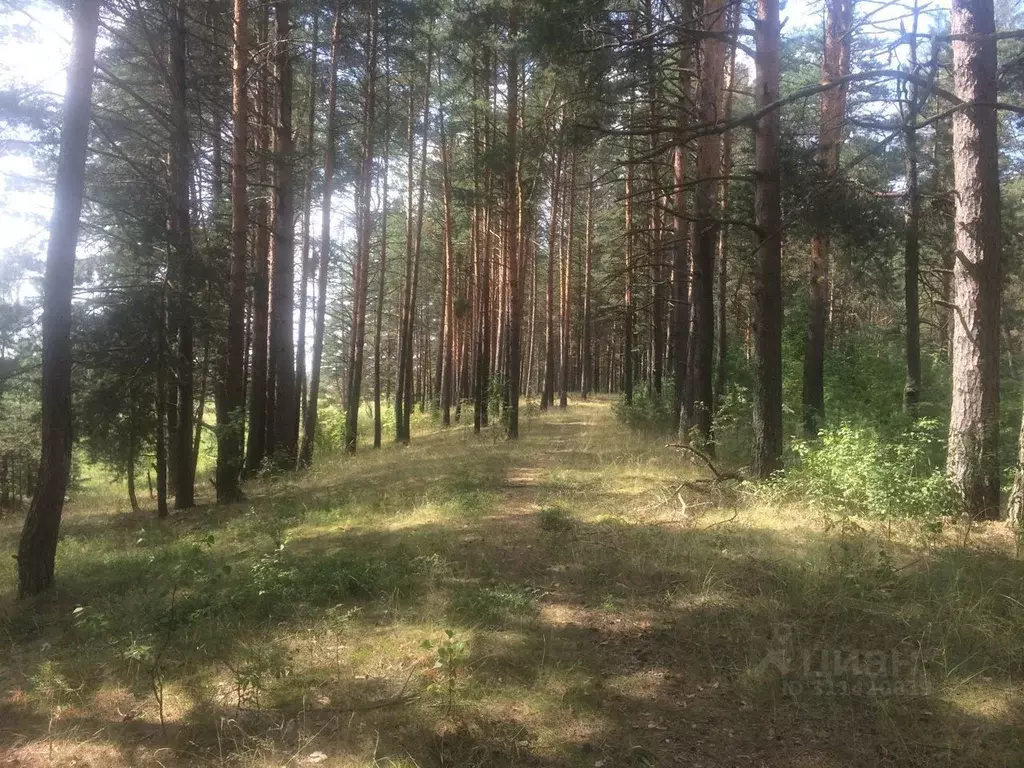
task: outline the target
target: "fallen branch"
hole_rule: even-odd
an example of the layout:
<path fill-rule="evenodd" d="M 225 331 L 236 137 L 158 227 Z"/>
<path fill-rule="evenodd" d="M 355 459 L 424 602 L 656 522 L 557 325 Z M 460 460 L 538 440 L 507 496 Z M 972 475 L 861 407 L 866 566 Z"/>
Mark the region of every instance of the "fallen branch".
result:
<path fill-rule="evenodd" d="M 714 475 L 717 483 L 727 480 L 743 480 L 742 476 L 738 473 L 726 470 L 721 470 L 717 468 L 712 460 L 707 454 L 691 445 L 683 443 L 672 443 L 665 446 L 686 451 L 700 459 L 704 462 Z"/>

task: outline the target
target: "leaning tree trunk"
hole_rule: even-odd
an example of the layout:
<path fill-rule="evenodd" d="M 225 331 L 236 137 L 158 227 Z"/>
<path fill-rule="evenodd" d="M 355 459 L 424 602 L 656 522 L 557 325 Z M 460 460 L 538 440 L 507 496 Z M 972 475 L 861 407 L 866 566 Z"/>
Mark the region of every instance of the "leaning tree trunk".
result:
<path fill-rule="evenodd" d="M 808 326 L 805 350 L 802 397 L 804 432 L 809 437 L 816 436 L 825 416 L 824 393 L 824 363 L 829 304 L 830 236 L 826 219 L 828 212 L 823 212 L 816 223 L 817 230 L 811 237 Z M 842 85 L 825 90 L 820 96 L 820 127 L 818 149 L 818 159 L 826 184 L 833 183 L 839 172 L 840 151 L 843 141 L 847 86 Z M 827 12 L 822 68 L 822 80 L 835 80 L 849 74 L 850 38 L 852 31 L 852 0 L 826 0 Z"/>
<path fill-rule="evenodd" d="M 58 534 L 70 472 L 72 443 L 71 424 L 71 313 L 75 258 L 83 200 L 99 7 L 99 0 L 77 0 L 74 13 L 73 42 L 63 109 L 63 123 L 43 289 L 42 344 L 42 450 L 36 489 L 23 527 L 17 556 L 19 597 L 35 595 L 47 590 L 53 583 Z"/>
<path fill-rule="evenodd" d="M 753 450 L 751 471 L 756 478 L 766 478 L 780 467 L 782 451 L 782 322 L 783 318 L 781 264 L 781 195 L 779 149 L 780 122 L 778 110 L 771 110 L 763 115 L 755 124 L 755 198 L 756 250 L 753 283 L 754 322 Z M 780 26 L 778 0 L 757 0 L 755 105 L 758 110 L 778 101 L 780 84 L 780 59 L 779 48 Z"/>
<path fill-rule="evenodd" d="M 1000 243 L 1000 217 L 997 122 L 997 66 L 993 0 L 954 0 L 952 17 L 954 93 L 969 106 L 956 112 L 953 119 L 953 156 L 955 187 L 956 258 L 953 279 L 955 313 L 952 358 L 952 400 L 946 469 L 967 513 L 978 520 L 998 518 L 1000 493 L 998 447 L 999 397 Z"/>

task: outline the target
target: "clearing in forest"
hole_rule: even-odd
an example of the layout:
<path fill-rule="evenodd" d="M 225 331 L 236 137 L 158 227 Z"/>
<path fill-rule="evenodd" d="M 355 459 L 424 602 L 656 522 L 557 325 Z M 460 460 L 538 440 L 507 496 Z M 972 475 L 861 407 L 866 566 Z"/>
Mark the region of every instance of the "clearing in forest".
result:
<path fill-rule="evenodd" d="M 163 522 L 121 511 L 110 494 L 84 493 L 69 508 L 58 554 L 60 589 L 33 610 L 16 603 L 13 560 L 3 558 L 0 605 L 0 765 L 486 766 L 995 766 L 1015 764 L 1023 751 L 1024 569 L 1002 527 L 936 532 L 823 516 L 805 507 L 767 507 L 740 488 L 718 485 L 656 438 L 631 433 L 614 421 L 607 400 L 526 416 L 518 444 L 461 426 L 414 436 L 413 445 L 326 458 L 312 473 L 252 484 L 247 501 L 224 509 L 207 504 Z M 12 552 L 21 521 L 0 520 L 2 547 Z"/>

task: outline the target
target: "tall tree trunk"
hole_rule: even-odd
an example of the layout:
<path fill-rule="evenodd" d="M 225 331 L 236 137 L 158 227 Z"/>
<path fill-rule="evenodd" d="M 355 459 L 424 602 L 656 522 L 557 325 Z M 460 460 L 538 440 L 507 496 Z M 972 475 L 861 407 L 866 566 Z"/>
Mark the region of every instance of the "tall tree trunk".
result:
<path fill-rule="evenodd" d="M 390 128 L 390 96 L 385 103 L 383 134 L 384 139 L 381 205 L 381 240 L 378 275 L 379 279 L 375 323 L 374 356 L 374 448 L 379 449 L 382 444 L 381 388 L 382 384 L 381 368 L 382 360 L 382 335 L 387 276 L 389 192 Z M 385 16 L 385 59 L 384 63 L 385 79 L 384 91 L 387 95 L 390 91 L 390 69 L 388 55 L 388 39 L 387 16 Z"/>
<path fill-rule="evenodd" d="M 167 435 L 167 380 L 168 364 L 167 321 L 168 289 L 166 279 L 161 287 L 159 310 L 157 349 L 157 366 L 155 379 L 156 413 L 155 458 L 157 482 L 157 516 L 161 519 L 168 517 L 168 466 Z"/>
<path fill-rule="evenodd" d="M 729 226 L 719 226 L 717 267 L 718 299 L 716 306 L 716 340 L 717 356 L 714 395 L 714 412 L 718 412 L 726 391 L 728 370 L 728 342 L 727 311 Z M 727 218 L 732 167 L 732 132 L 726 132 L 722 138 L 721 189 L 718 207 L 722 218 Z M 736 48 L 732 47 L 729 54 L 724 90 L 721 97 L 721 114 L 723 120 L 729 121 L 732 115 L 733 93 L 735 86 Z M 729 30 L 739 29 L 741 5 L 737 3 L 729 9 Z"/>
<path fill-rule="evenodd" d="M 904 138 L 906 181 L 905 247 L 904 252 L 906 326 L 905 331 L 906 377 L 903 400 L 905 410 L 912 413 L 920 400 L 921 380 L 920 319 L 919 294 L 919 239 L 921 204 L 918 174 L 918 139 L 915 124 L 920 113 L 918 87 L 908 81 L 903 119 L 905 124 Z M 918 4 L 915 0 L 913 8 L 910 45 L 909 70 L 912 75 L 918 75 L 917 56 Z"/>
<path fill-rule="evenodd" d="M 331 238 L 331 198 L 334 187 L 334 166 L 336 134 L 337 73 L 340 53 L 340 31 L 342 7 L 340 1 L 335 10 L 332 37 L 324 154 L 324 180 L 321 214 L 320 251 L 318 269 L 317 300 L 307 408 L 304 415 L 303 436 L 299 459 L 299 466 L 306 469 L 312 465 L 318 416 L 318 406 L 326 320 L 326 301 L 330 262 Z"/>
<path fill-rule="evenodd" d="M 552 403 L 554 396 L 555 368 L 555 349 L 554 332 L 555 324 L 554 279 L 558 238 L 558 218 L 559 214 L 561 173 L 563 160 L 562 142 L 560 137 L 556 151 L 551 187 L 551 205 L 547 256 L 545 351 L 545 365 L 544 382 L 540 408 L 545 411 Z"/>
<path fill-rule="evenodd" d="M 362 199 L 356 204 L 359 218 L 359 231 L 357 235 L 357 260 L 355 290 L 353 306 L 353 352 L 350 362 L 348 408 L 346 422 L 345 448 L 348 453 L 354 453 L 357 447 L 358 431 L 358 416 L 361 403 L 361 392 L 364 352 L 366 308 L 370 249 L 373 226 L 373 217 L 371 208 L 372 198 L 377 67 L 377 0 L 369 0 L 367 37 L 368 56 L 364 99 L 362 153 L 359 187 Z"/>
<path fill-rule="evenodd" d="M 826 215 L 819 215 L 811 242 L 808 324 L 804 361 L 802 398 L 804 432 L 809 437 L 815 437 L 825 417 L 824 390 L 824 363 L 830 300 L 829 279 L 831 239 Z M 826 183 L 832 184 L 838 175 L 845 120 L 847 85 L 825 90 L 820 97 L 820 127 L 818 149 L 818 160 Z M 848 74 L 850 69 L 850 38 L 852 34 L 852 16 L 853 0 L 826 0 L 825 36 L 821 72 L 823 81 L 835 80 Z"/>
<path fill-rule="evenodd" d="M 228 295 L 227 338 L 223 393 L 225 422 L 217 425 L 218 454 L 216 474 L 216 490 L 218 503 L 231 503 L 241 498 L 240 478 L 242 463 L 245 386 L 244 361 L 245 351 L 246 258 L 249 215 L 247 192 L 248 159 L 247 155 L 249 108 L 247 88 L 248 74 L 248 0 L 233 0 L 233 60 L 232 89 L 231 262 Z"/>
<path fill-rule="evenodd" d="M 450 153 L 443 111 L 439 111 L 439 125 L 441 149 L 442 180 L 443 230 L 443 272 L 441 325 L 439 331 L 440 346 L 438 364 L 441 375 L 439 381 L 439 401 L 443 426 L 449 426 L 451 422 L 451 406 L 453 383 L 454 343 L 455 321 L 454 315 L 455 269 L 454 263 L 452 189 L 450 163 Z"/>
<path fill-rule="evenodd" d="M 256 229 L 255 233 L 252 335 L 248 438 L 246 450 L 245 468 L 248 473 L 255 473 L 260 469 L 267 454 L 268 403 L 269 297 L 270 208 L 267 202 L 267 190 L 270 182 L 264 157 L 269 153 L 271 142 L 268 128 L 271 117 L 271 106 L 269 78 L 264 70 L 259 86 L 257 107 L 259 130 L 257 137 L 257 149 L 261 158 L 258 183 L 261 192 L 255 207 Z M 265 44 L 269 44 L 269 21 L 268 6 L 264 5 L 260 21 L 260 40 Z"/>
<path fill-rule="evenodd" d="M 780 119 L 777 109 L 763 114 L 755 126 L 755 198 L 756 250 L 753 281 L 754 344 L 753 437 L 752 474 L 758 478 L 767 478 L 780 467 L 782 451 L 782 323 L 783 317 L 781 267 L 781 191 L 779 153 Z M 780 85 L 780 25 L 778 0 L 758 0 L 755 26 L 756 56 L 755 108 L 762 109 L 778 100 Z"/>
<path fill-rule="evenodd" d="M 561 293 L 560 365 L 559 408 L 566 408 L 569 383 L 571 345 L 571 276 L 574 239 L 576 194 L 575 190 L 576 174 L 576 154 L 573 150 L 568 183 L 566 189 L 569 199 L 569 211 L 567 229 L 566 246 L 562 255 L 562 265 L 560 285 Z"/>
<path fill-rule="evenodd" d="M 490 346 L 491 324 L 490 320 L 491 306 L 490 301 L 491 237 L 490 233 L 491 189 L 491 173 L 489 164 L 482 162 L 489 145 L 489 113 L 485 109 L 483 131 L 479 130 L 477 122 L 478 106 L 474 98 L 474 160 L 477 166 L 484 165 L 483 200 L 478 202 L 480 219 L 478 274 L 478 326 L 475 369 L 476 391 L 474 414 L 474 430 L 478 431 L 488 425 L 488 410 L 490 391 Z M 489 83 L 489 57 L 485 56 L 483 87 L 483 104 L 490 105 Z"/>
<path fill-rule="evenodd" d="M 624 350 L 623 375 L 623 391 L 626 404 L 632 404 L 634 381 L 634 348 L 632 291 L 633 283 L 633 249 L 632 184 L 633 162 L 631 141 L 627 140 L 628 144 L 625 183 L 625 203 L 624 207 L 625 217 L 625 260 L 624 277 L 625 281 L 624 296 L 624 323 L 623 346 Z"/>
<path fill-rule="evenodd" d="M 75 258 L 83 200 L 99 7 L 99 0 L 77 0 L 74 11 L 72 51 L 68 69 L 56 182 L 43 286 L 42 347 L 42 448 L 36 487 L 23 527 L 17 555 L 19 596 L 26 597 L 42 593 L 53 585 L 58 535 L 71 466 L 71 316 Z"/>
<path fill-rule="evenodd" d="M 968 513 L 978 519 L 998 518 L 1000 489 L 998 447 L 999 397 L 1000 243 L 1000 218 L 997 122 L 997 67 L 993 0 L 954 0 L 952 18 L 954 83 L 956 96 L 971 105 L 953 115 L 953 158 L 955 185 L 956 260 L 953 274 L 955 310 L 952 365 L 952 401 L 946 470 Z"/>
<path fill-rule="evenodd" d="M 592 351 L 591 287 L 593 264 L 593 198 L 594 176 L 592 167 L 588 177 L 586 219 L 585 228 L 583 297 L 580 379 L 581 399 L 586 400 L 590 392 L 591 385 L 597 386 L 598 382 L 591 378 Z"/>
<path fill-rule="evenodd" d="M 306 337 L 308 290 L 312 270 L 311 251 L 311 220 L 313 200 L 313 181 L 314 173 L 312 159 L 315 153 L 315 130 L 318 30 L 318 14 L 314 13 L 313 18 L 308 92 L 307 133 L 306 153 L 310 160 L 310 168 L 307 174 L 303 197 L 301 258 L 300 272 L 301 278 L 299 288 L 299 311 L 296 346 L 296 371 L 295 424 L 298 431 L 306 408 L 307 382 L 306 357 Z"/>
<path fill-rule="evenodd" d="M 507 438 L 518 439 L 519 433 L 521 301 L 522 293 L 520 281 L 519 248 L 519 226 L 520 204 L 518 176 L 519 69 L 517 42 L 518 30 L 517 3 L 510 10 L 508 31 L 509 51 L 507 78 L 507 111 L 505 174 L 506 190 L 506 259 L 508 274 L 507 288 L 508 292 L 507 365 L 506 379 L 508 386 Z"/>
<path fill-rule="evenodd" d="M 674 241 L 672 271 L 672 323 L 671 330 L 674 390 L 673 409 L 673 426 L 683 432 L 682 412 L 687 371 L 690 311 L 689 300 L 689 271 L 688 224 L 686 216 L 686 193 L 685 189 L 687 152 L 686 142 L 680 140 L 673 149 L 673 177 L 674 193 L 673 206 L 675 210 L 673 234 Z M 690 75 L 691 57 L 689 51 L 689 39 L 680 39 L 678 47 L 679 52 L 678 71 L 678 91 L 676 109 L 677 128 L 683 131 L 689 123 Z M 688 23 L 693 15 L 692 0 L 681 0 L 679 14 L 683 23 Z"/>
<path fill-rule="evenodd" d="M 695 166 L 696 182 L 694 202 L 692 321 L 690 332 L 688 370 L 685 391 L 685 415 L 686 429 L 695 428 L 701 440 L 706 443 L 710 442 L 713 412 L 714 312 L 714 267 L 718 230 L 716 203 L 720 165 L 721 136 L 716 132 L 698 138 Z M 723 87 L 724 65 L 724 44 L 721 38 L 726 26 L 726 5 L 724 0 L 708 0 L 703 9 L 704 28 L 710 35 L 701 43 L 701 54 L 698 123 L 715 122 L 718 118 L 718 107 Z"/>
<path fill-rule="evenodd" d="M 177 411 L 172 439 L 173 464 L 176 468 L 175 509 L 186 509 L 194 505 L 194 470 L 191 459 L 192 455 L 194 338 L 193 286 L 194 280 L 190 187 L 191 172 L 188 106 L 186 44 L 186 0 L 176 0 L 170 19 L 169 78 L 172 123 L 168 164 L 170 193 L 169 232 L 173 255 L 173 274 L 177 284 L 172 286 L 174 321 L 178 336 L 175 377 L 177 385 Z"/>
<path fill-rule="evenodd" d="M 430 120 L 430 87 L 433 57 L 432 45 L 428 44 L 422 115 L 423 132 L 421 138 L 419 180 L 419 187 L 412 255 L 412 267 L 407 294 L 408 298 L 405 354 L 406 354 L 405 368 L 406 376 L 403 434 L 404 442 L 411 440 L 411 418 L 414 391 L 413 382 L 413 353 L 415 330 L 416 309 L 425 207 L 426 189 L 426 167 Z M 420 370 L 425 370 L 428 347 L 425 343 L 421 351 L 422 365 Z M 426 395 L 426 379 L 420 388 L 421 394 Z"/>
<path fill-rule="evenodd" d="M 276 30 L 276 48 L 274 52 L 277 92 L 277 118 L 275 124 L 275 195 L 271 297 L 270 338 L 274 398 L 273 409 L 273 423 L 267 450 L 272 462 L 281 470 L 295 467 L 298 432 L 294 404 L 297 394 L 295 385 L 293 325 L 294 285 L 294 159 L 292 125 L 292 101 L 294 77 L 292 51 L 291 0 L 280 0 L 274 3 Z"/>
<path fill-rule="evenodd" d="M 408 443 L 409 435 L 405 434 L 405 410 L 408 375 L 408 359 L 407 346 L 412 342 L 406 333 L 411 300 L 413 263 L 414 219 L 413 205 L 414 201 L 415 130 L 415 90 L 411 83 L 408 87 L 408 122 L 406 156 L 407 160 L 406 177 L 406 265 L 398 337 L 399 350 L 395 394 L 395 413 L 396 441 Z"/>

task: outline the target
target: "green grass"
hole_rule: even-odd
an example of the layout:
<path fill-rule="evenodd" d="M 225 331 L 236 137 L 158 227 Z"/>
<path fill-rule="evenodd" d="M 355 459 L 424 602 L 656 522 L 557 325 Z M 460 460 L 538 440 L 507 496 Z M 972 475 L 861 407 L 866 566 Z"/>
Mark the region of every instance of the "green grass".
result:
<path fill-rule="evenodd" d="M 651 438 L 622 429 L 604 401 L 526 417 L 520 443 L 422 421 L 412 445 L 326 458 L 305 475 L 266 478 L 248 487 L 248 501 L 223 509 L 209 503 L 164 522 L 127 512 L 122 489 L 92 477 L 68 508 L 58 555 L 59 590 L 31 605 L 15 602 L 13 560 L 0 562 L 0 765 L 464 766 L 545 765 L 999 766 L 1017 764 L 1023 751 L 1024 571 L 1009 534 L 998 524 L 936 533 L 910 521 L 827 520 L 801 503 L 761 507 L 743 492 L 698 481 L 704 472 Z M 0 545 L 12 552 L 21 521 L 0 519 Z"/>

